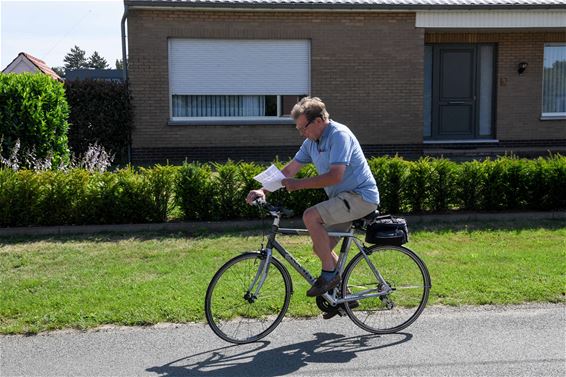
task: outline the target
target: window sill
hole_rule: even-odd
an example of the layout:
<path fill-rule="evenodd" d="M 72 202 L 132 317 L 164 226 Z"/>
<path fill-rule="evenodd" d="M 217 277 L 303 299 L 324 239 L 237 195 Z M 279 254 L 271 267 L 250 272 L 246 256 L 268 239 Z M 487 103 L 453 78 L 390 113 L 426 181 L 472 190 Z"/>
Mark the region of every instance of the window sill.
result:
<path fill-rule="evenodd" d="M 465 144 L 486 143 L 499 143 L 499 140 L 495 139 L 467 139 L 465 140 L 425 140 L 424 139 L 423 144 Z"/>
<path fill-rule="evenodd" d="M 237 119 L 227 119 L 217 118 L 215 119 L 171 119 L 168 121 L 168 125 L 173 126 L 233 126 L 260 125 L 294 125 L 294 122 L 292 118 L 265 118 L 263 119 L 259 118 Z"/>
<path fill-rule="evenodd" d="M 566 120 L 566 115 L 564 114 L 561 114 L 557 115 L 541 115 L 540 119 L 541 121 L 556 120 Z"/>

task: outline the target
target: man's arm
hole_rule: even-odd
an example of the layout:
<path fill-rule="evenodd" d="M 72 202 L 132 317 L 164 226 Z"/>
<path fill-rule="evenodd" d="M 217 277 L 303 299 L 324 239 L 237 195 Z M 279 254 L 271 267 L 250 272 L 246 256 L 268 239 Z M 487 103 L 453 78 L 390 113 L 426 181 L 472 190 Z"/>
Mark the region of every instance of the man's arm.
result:
<path fill-rule="evenodd" d="M 297 160 L 293 159 L 287 164 L 284 167 L 281 171 L 285 177 L 294 177 L 300 170 L 304 164 L 297 161 Z M 247 204 L 251 204 L 256 198 L 261 197 L 265 198 L 269 192 L 269 191 L 264 188 L 260 188 L 262 189 L 254 190 L 250 191 L 246 199 Z M 286 182 L 286 179 L 282 180 Z"/>
<path fill-rule="evenodd" d="M 287 164 L 285 166 L 281 171 L 285 177 L 290 178 L 294 177 L 300 170 L 304 165 L 304 164 L 294 159 Z"/>
<path fill-rule="evenodd" d="M 313 177 L 302 179 L 294 179 L 290 178 L 282 180 L 282 183 L 288 191 L 294 191 L 302 189 L 314 189 L 323 188 L 329 186 L 335 185 L 341 182 L 343 178 L 346 167 L 346 164 L 337 164 L 335 165 L 331 165 L 329 172 L 324 174 Z"/>

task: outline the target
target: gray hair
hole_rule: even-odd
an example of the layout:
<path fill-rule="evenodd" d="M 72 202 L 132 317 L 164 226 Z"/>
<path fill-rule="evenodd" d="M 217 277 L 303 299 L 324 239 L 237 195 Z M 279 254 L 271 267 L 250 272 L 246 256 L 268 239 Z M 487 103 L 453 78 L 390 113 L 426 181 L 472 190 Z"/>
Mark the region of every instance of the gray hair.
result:
<path fill-rule="evenodd" d="M 318 117 L 322 118 L 324 120 L 328 120 L 330 116 L 326 109 L 325 105 L 320 98 L 316 97 L 304 97 L 296 104 L 294 106 L 291 112 L 291 116 L 296 120 L 299 116 L 304 114 L 307 120 L 311 121 Z"/>

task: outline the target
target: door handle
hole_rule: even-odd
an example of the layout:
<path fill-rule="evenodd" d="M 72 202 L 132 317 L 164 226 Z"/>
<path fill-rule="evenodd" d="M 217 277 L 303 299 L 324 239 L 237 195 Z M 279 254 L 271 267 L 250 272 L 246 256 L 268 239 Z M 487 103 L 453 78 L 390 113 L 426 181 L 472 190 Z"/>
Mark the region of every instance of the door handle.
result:
<path fill-rule="evenodd" d="M 449 101 L 448 104 L 466 104 L 466 102 L 462 101 Z"/>

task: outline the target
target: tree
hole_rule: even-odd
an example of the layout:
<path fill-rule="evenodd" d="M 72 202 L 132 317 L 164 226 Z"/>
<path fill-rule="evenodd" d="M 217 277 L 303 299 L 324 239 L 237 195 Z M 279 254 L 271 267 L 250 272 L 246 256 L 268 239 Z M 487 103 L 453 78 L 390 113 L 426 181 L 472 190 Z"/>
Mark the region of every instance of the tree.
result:
<path fill-rule="evenodd" d="M 64 67 L 51 67 L 52 70 L 56 73 L 62 78 L 65 77 L 66 72 Z"/>
<path fill-rule="evenodd" d="M 121 59 L 116 59 L 116 64 L 115 62 L 116 69 L 121 70 L 123 70 L 123 60 Z"/>
<path fill-rule="evenodd" d="M 107 62 L 104 58 L 99 55 L 97 51 L 94 51 L 94 52 L 89 59 L 87 64 L 87 68 L 98 69 L 107 69 L 109 66 Z"/>
<path fill-rule="evenodd" d="M 79 47 L 75 45 L 71 50 L 64 58 L 65 66 L 64 64 L 65 70 L 72 70 L 84 68 L 88 68 L 88 62 L 85 56 L 86 52 Z"/>

